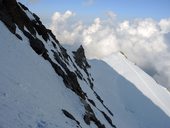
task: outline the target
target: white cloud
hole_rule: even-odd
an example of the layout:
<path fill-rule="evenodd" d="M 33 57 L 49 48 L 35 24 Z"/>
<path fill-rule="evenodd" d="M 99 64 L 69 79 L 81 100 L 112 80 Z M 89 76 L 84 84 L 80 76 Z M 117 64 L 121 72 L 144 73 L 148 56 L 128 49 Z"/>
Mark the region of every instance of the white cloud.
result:
<path fill-rule="evenodd" d="M 70 44 L 81 43 L 84 47 L 88 58 L 101 58 L 106 57 L 111 54 L 115 52 L 121 51 L 125 53 L 128 57 L 128 58 L 134 62 L 142 68 L 152 76 L 160 83 L 165 86 L 170 86 L 170 26 L 170 19 L 163 19 L 159 21 L 159 22 L 149 18 L 143 19 L 126 20 L 122 22 L 117 22 L 115 14 L 111 12 L 107 13 L 108 19 L 102 20 L 99 18 L 94 19 L 91 25 L 87 25 L 80 21 L 75 22 L 74 19 L 75 14 L 71 11 L 67 11 L 63 14 L 57 12 L 53 15 L 51 28 L 59 40 L 65 44 Z"/>
<path fill-rule="evenodd" d="M 168 19 L 162 19 L 159 23 L 161 30 L 161 32 L 166 33 L 170 32 L 170 18 Z"/>
<path fill-rule="evenodd" d="M 101 19 L 100 18 L 96 18 L 92 24 L 83 30 L 82 38 L 83 42 L 82 42 L 84 47 L 85 47 L 88 58 L 100 58 L 104 56 L 106 56 L 112 53 L 113 52 L 117 51 L 117 40 L 113 30 L 108 26 L 104 26 L 105 22 L 101 21 Z"/>
<path fill-rule="evenodd" d="M 60 12 L 55 12 L 52 17 L 52 23 L 50 27 L 50 28 L 60 41 L 65 43 L 66 44 L 70 44 L 70 43 L 72 44 L 76 42 L 77 41 L 81 41 L 79 40 L 80 36 L 79 38 L 79 34 L 83 29 L 83 27 L 81 22 L 78 22 L 73 24 L 71 20 L 71 18 L 75 16 L 76 15 L 72 12 L 68 10 L 68 12 L 67 10 L 64 14 L 58 13 Z"/>

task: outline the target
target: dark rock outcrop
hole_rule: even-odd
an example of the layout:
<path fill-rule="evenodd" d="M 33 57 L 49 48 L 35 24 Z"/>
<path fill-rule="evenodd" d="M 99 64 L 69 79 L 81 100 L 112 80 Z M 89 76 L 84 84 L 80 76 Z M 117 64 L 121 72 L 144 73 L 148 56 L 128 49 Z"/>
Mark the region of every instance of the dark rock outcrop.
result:
<path fill-rule="evenodd" d="M 86 111 L 83 118 L 86 124 L 89 125 L 90 125 L 90 123 L 91 121 L 95 123 L 98 128 L 106 128 L 105 125 L 100 122 L 96 117 L 94 113 L 94 112 L 89 104 L 83 101 L 82 104 L 83 102 Z"/>
<path fill-rule="evenodd" d="M 80 128 L 82 128 L 79 121 L 75 119 L 75 117 L 66 110 L 64 109 L 62 109 L 62 111 L 64 115 L 72 120 L 74 120 Z"/>
<path fill-rule="evenodd" d="M 104 116 L 105 118 L 113 128 L 116 128 L 115 124 L 114 126 L 111 119 L 105 112 L 101 111 L 101 112 Z"/>
<path fill-rule="evenodd" d="M 82 45 L 77 49 L 78 50 L 73 52 L 75 60 L 75 61 L 79 67 L 83 69 L 83 70 L 87 70 L 85 69 L 90 68 L 90 66 L 87 61 L 85 55 L 84 49 Z"/>
<path fill-rule="evenodd" d="M 78 80 L 79 79 L 83 80 L 90 86 L 97 98 L 109 112 L 112 116 L 113 115 L 109 109 L 104 105 L 103 101 L 93 89 L 93 79 L 88 71 L 90 67 L 86 59 L 83 47 L 81 45 L 80 47 L 77 51 L 73 52 L 74 56 L 74 60 L 72 60 L 70 56 L 68 54 L 66 49 L 60 45 L 59 41 L 56 38 L 53 33 L 44 26 L 40 20 L 40 18 L 35 14 L 30 12 L 29 9 L 22 4 L 21 3 L 17 3 L 16 0 L 0 0 L 0 20 L 4 23 L 11 33 L 15 34 L 18 39 L 22 40 L 22 36 L 17 33 L 16 34 L 16 29 L 18 29 L 28 38 L 30 45 L 30 46 L 35 52 L 37 54 L 44 58 L 45 60 L 49 62 L 58 76 L 62 77 L 64 83 L 67 88 L 72 90 L 75 94 L 77 94 L 84 105 L 84 107 L 86 111 L 84 115 L 84 120 L 86 124 L 90 125 L 90 122 L 94 122 L 98 128 L 105 128 L 105 125 L 101 123 L 101 122 L 96 116 L 91 106 L 98 108 L 93 100 L 89 99 L 85 92 L 82 89 Z M 63 109 L 64 110 L 62 110 L 65 116 L 77 122 L 78 127 L 81 127 L 79 121 L 78 121 L 67 111 Z M 104 114 L 106 113 L 101 112 L 108 122 L 112 125 L 112 122 L 108 115 Z M 28 17 L 26 12 L 30 13 L 34 19 L 31 19 Z M 83 76 L 83 75 L 79 69 L 81 69 L 85 72 L 87 76 Z M 71 63 L 75 69 L 74 70 L 70 70 L 69 66 L 70 66 Z M 42 122 L 37 126 L 45 125 L 46 124 Z M 47 45 L 52 47 L 50 50 L 45 46 Z"/>

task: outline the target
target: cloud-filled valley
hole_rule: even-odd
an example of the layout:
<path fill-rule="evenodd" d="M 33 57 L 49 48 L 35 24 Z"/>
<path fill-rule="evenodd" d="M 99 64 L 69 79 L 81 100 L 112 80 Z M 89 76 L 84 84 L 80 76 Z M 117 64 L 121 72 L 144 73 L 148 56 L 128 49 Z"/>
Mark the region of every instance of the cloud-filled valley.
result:
<path fill-rule="evenodd" d="M 82 21 L 78 20 L 75 23 L 75 13 L 70 11 L 66 11 L 65 13 L 55 12 L 52 18 L 52 22 L 50 27 L 54 33 L 61 42 L 65 44 L 73 45 L 77 45 L 82 44 L 86 50 L 86 54 L 88 58 L 96 58 L 101 59 L 117 52 L 123 52 L 128 58 L 128 59 L 132 61 L 142 68 L 146 72 L 152 76 L 157 82 L 166 87 L 170 87 L 170 27 L 170 19 L 162 19 L 159 21 L 150 18 L 119 21 L 116 19 L 116 15 L 112 12 L 107 12 L 107 17 L 108 18 L 104 19 L 97 17 L 91 24 L 87 24 Z"/>

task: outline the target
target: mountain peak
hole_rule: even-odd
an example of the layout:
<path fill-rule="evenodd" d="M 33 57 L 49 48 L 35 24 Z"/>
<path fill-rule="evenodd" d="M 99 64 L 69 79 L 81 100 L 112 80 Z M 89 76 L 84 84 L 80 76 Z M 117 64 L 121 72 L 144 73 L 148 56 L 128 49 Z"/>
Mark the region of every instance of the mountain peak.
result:
<path fill-rule="evenodd" d="M 83 46 L 81 44 L 80 47 L 76 50 L 78 51 L 73 51 L 74 57 L 75 57 L 75 61 L 79 67 L 83 69 L 90 68 L 90 66 L 87 61 L 86 58 Z"/>

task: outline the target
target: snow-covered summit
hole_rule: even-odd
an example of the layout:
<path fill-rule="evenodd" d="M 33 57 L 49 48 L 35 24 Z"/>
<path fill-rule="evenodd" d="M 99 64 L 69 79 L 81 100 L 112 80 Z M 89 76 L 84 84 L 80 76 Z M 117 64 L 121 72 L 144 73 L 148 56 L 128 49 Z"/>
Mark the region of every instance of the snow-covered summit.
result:
<path fill-rule="evenodd" d="M 65 49 L 58 41 L 50 30 L 46 29 L 37 15 L 29 11 L 29 9 L 20 3 L 18 3 L 14 0 L 1 0 L 0 3 L 0 72 L 0 128 L 85 128 L 166 128 L 170 128 L 169 104 L 165 102 L 170 100 L 170 96 L 164 88 L 153 89 L 154 84 L 149 87 L 164 104 L 160 104 L 154 99 L 153 95 L 146 95 L 151 92 L 144 88 L 139 88 L 140 79 L 135 83 L 132 78 L 126 79 L 126 75 L 119 72 L 119 69 L 112 65 L 112 68 L 102 61 L 96 60 L 87 61 L 85 56 L 83 47 L 78 48 L 78 50 L 73 52 Z M 153 79 L 143 73 L 140 68 L 138 74 L 147 77 L 143 80 Z M 126 61 L 118 61 L 123 65 L 128 68 Z M 120 56 L 114 55 L 122 60 L 124 60 Z M 133 75 L 132 69 L 128 74 Z M 153 84 L 154 82 L 149 83 Z"/>

